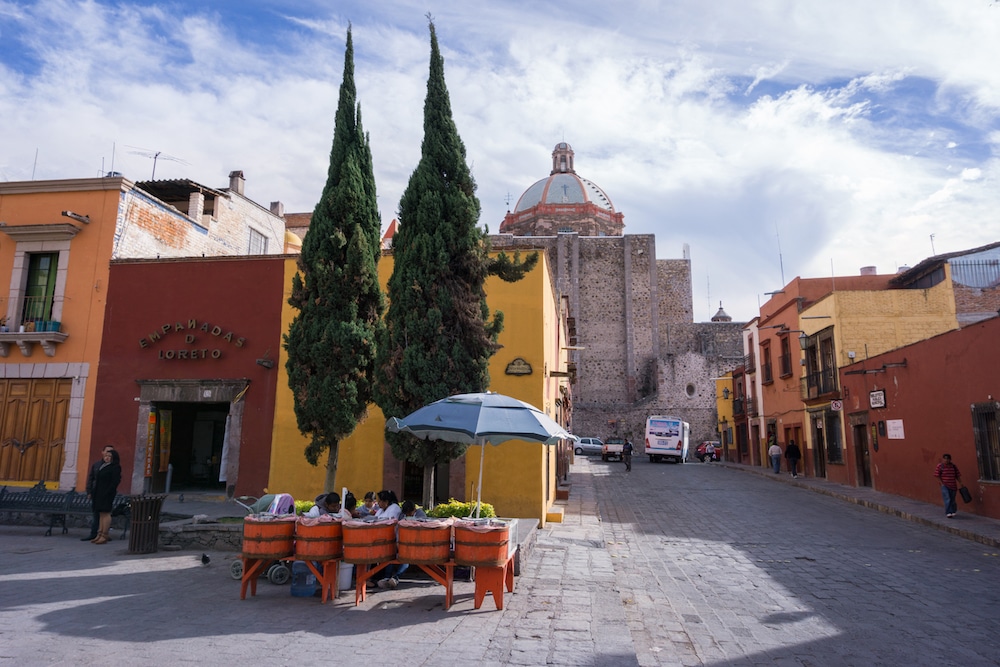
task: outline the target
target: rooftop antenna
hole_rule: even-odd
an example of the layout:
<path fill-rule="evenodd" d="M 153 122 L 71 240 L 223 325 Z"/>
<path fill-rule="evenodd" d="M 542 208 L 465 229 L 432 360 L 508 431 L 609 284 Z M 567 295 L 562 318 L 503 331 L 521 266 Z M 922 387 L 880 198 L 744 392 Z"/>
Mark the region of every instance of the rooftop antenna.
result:
<path fill-rule="evenodd" d="M 177 162 L 181 164 L 188 165 L 189 163 L 180 158 L 169 155 L 160 151 L 156 151 L 130 146 L 129 148 L 137 149 L 129 151 L 130 153 L 150 158 L 152 158 L 153 162 L 151 180 L 155 180 L 156 163 L 159 159 Z"/>
<path fill-rule="evenodd" d="M 777 223 L 775 223 L 776 235 L 778 249 L 779 255 L 779 265 L 781 276 L 781 285 L 784 286 L 785 282 L 783 268 L 783 261 L 781 248 L 780 243 L 780 235 L 778 229 Z"/>
<path fill-rule="evenodd" d="M 933 234 L 930 234 L 930 241 L 932 249 L 932 256 L 936 256 L 936 252 L 934 246 L 934 240 L 935 234 L 931 233 Z"/>
<path fill-rule="evenodd" d="M 40 150 L 36 147 L 35 159 L 34 160 L 31 180 L 35 180 L 35 174 L 36 170 L 39 151 Z"/>
<path fill-rule="evenodd" d="M 510 204 L 512 200 L 512 197 L 508 190 L 504 200 L 506 204 L 508 214 L 510 211 Z"/>

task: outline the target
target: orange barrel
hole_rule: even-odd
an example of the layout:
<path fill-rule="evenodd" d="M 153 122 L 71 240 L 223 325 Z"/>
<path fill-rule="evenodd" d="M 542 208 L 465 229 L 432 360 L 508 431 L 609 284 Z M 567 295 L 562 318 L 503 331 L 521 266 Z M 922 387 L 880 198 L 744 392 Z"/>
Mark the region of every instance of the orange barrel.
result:
<path fill-rule="evenodd" d="M 255 521 L 247 517 L 244 522 L 242 554 L 244 558 L 263 559 L 270 559 L 274 560 L 288 558 L 293 555 L 293 537 L 295 526 L 294 521 Z"/>
<path fill-rule="evenodd" d="M 343 562 L 358 564 L 367 564 L 378 563 L 395 560 L 396 556 L 396 522 L 371 524 L 354 521 L 348 521 L 343 526 Z"/>
<path fill-rule="evenodd" d="M 417 564 L 443 564 L 449 560 L 451 548 L 451 526 L 446 524 L 430 523 L 418 526 L 400 523 L 398 533 L 398 560 L 406 563 Z"/>
<path fill-rule="evenodd" d="M 341 558 L 343 554 L 343 530 L 341 521 L 325 521 L 308 525 L 304 524 L 300 518 L 295 525 L 295 557 L 300 560 L 306 560 L 321 561 Z"/>
<path fill-rule="evenodd" d="M 474 526 L 455 523 L 455 564 L 478 567 L 502 567 L 507 561 L 509 537 L 509 524 L 502 524 L 478 525 Z"/>

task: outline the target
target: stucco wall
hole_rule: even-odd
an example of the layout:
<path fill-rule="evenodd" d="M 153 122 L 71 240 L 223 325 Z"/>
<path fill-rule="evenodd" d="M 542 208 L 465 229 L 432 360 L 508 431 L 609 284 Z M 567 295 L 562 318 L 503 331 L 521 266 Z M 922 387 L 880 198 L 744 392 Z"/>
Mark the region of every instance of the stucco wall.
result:
<path fill-rule="evenodd" d="M 872 485 L 876 490 L 908 497 L 937 505 L 941 503 L 939 486 L 932 473 L 942 454 L 950 452 L 974 498 L 971 504 L 960 503 L 959 511 L 1000 518 L 1000 482 L 980 481 L 970 405 L 995 400 L 1000 394 L 1000 381 L 995 370 L 1000 367 L 1000 316 L 868 359 L 840 371 L 845 400 L 844 411 L 848 419 L 855 415 L 869 425 L 890 420 L 901 420 L 904 437 L 900 439 L 878 436 L 878 452 L 871 446 Z M 850 484 L 858 481 L 857 444 L 848 426 L 846 458 Z M 869 393 L 876 390 L 884 390 L 885 408 L 870 408 Z M 871 373 L 846 373 L 864 369 L 876 371 Z"/>

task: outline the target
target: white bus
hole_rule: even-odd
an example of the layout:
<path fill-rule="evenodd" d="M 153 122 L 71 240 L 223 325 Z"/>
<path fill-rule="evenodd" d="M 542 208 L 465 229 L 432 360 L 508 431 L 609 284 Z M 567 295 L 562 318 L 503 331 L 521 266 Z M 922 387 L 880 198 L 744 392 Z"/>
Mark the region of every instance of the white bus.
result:
<path fill-rule="evenodd" d="M 645 452 L 651 462 L 666 460 L 682 463 L 686 460 L 688 455 L 690 425 L 677 417 L 663 416 L 650 416 L 646 421 Z"/>

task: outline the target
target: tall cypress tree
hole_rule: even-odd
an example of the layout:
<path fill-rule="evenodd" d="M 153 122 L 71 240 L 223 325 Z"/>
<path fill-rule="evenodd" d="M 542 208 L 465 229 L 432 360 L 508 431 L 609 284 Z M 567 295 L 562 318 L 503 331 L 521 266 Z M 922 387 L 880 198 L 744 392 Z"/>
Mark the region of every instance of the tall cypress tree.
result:
<path fill-rule="evenodd" d="M 503 326 L 502 312 L 489 313 L 483 284 L 492 272 L 507 280 L 517 280 L 537 262 L 537 253 L 525 261 L 490 261 L 485 233 L 477 225 L 481 207 L 475 195 L 475 182 L 467 165 L 465 148 L 454 123 L 434 23 L 430 22 L 431 50 L 430 67 L 425 104 L 421 158 L 400 201 L 398 215 L 399 225 L 393 240 L 394 268 L 388 284 L 389 303 L 386 325 L 379 342 L 375 398 L 385 415 L 402 417 L 425 404 L 452 394 L 483 391 L 489 384 L 488 363 L 497 348 L 497 338 Z M 424 505 L 433 505 L 434 465 L 462 456 L 468 446 L 440 441 L 424 442 L 405 434 L 387 434 L 393 454 L 398 459 L 424 466 Z"/>
<path fill-rule="evenodd" d="M 380 255 L 380 222 L 369 140 L 362 128 L 360 106 L 356 102 L 351 28 L 347 32 L 346 54 L 327 180 L 303 242 L 289 303 L 299 310 L 283 340 L 288 353 L 287 368 L 299 430 L 311 439 L 304 452 L 309 463 L 317 465 L 323 452 L 328 452 L 325 489 L 334 489 L 339 442 L 352 433 L 371 401 L 377 339 L 383 325 L 384 297 L 378 282 L 377 265 Z"/>

